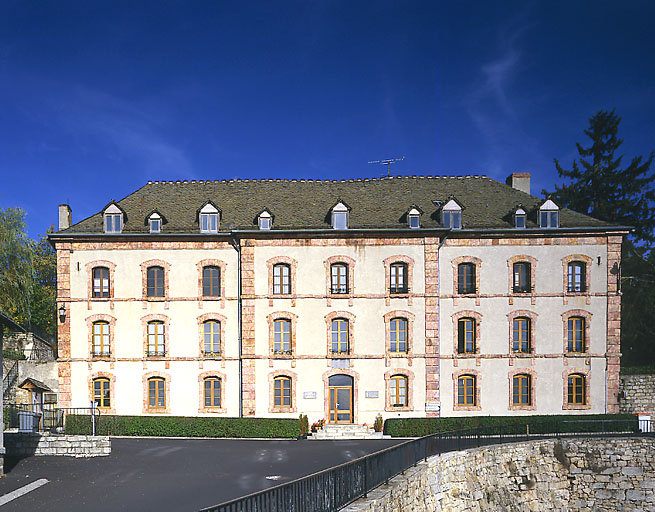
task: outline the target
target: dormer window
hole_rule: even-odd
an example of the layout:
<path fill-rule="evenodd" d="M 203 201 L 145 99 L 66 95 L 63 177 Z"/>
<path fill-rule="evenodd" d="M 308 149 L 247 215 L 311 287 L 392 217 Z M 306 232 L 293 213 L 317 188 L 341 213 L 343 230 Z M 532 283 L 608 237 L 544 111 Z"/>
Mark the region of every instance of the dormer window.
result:
<path fill-rule="evenodd" d="M 543 203 L 539 210 L 539 223 L 541 228 L 559 228 L 559 208 L 552 200 L 548 199 L 547 201 Z"/>
<path fill-rule="evenodd" d="M 414 207 L 409 211 L 407 215 L 408 219 L 408 226 L 412 229 L 416 229 L 420 228 L 420 217 L 421 211 Z"/>
<path fill-rule="evenodd" d="M 348 208 L 343 202 L 339 201 L 332 209 L 332 228 L 339 230 L 343 230 L 348 229 Z"/>
<path fill-rule="evenodd" d="M 152 233 L 160 233 L 161 231 L 162 220 L 160 215 L 156 213 L 154 213 L 150 215 L 149 220 L 149 232 Z"/>
<path fill-rule="evenodd" d="M 104 223 L 105 233 L 121 233 L 123 226 L 123 213 L 120 209 L 116 204 L 111 204 L 104 212 Z"/>
<path fill-rule="evenodd" d="M 462 209 L 460 205 L 453 199 L 451 199 L 443 206 L 441 214 L 442 220 L 442 226 L 453 229 L 461 229 L 462 225 Z"/>
<path fill-rule="evenodd" d="M 515 228 L 520 229 L 525 229 L 527 221 L 527 213 L 522 207 L 518 207 L 514 214 L 514 220 Z"/>
<path fill-rule="evenodd" d="M 199 217 L 200 231 L 203 233 L 215 233 L 218 231 L 219 223 L 219 210 L 212 204 L 208 202 L 201 209 L 199 213 Z"/>
<path fill-rule="evenodd" d="M 259 229 L 262 230 L 271 230 L 272 218 L 271 213 L 266 210 L 265 210 L 260 213 L 258 217 L 258 221 Z"/>

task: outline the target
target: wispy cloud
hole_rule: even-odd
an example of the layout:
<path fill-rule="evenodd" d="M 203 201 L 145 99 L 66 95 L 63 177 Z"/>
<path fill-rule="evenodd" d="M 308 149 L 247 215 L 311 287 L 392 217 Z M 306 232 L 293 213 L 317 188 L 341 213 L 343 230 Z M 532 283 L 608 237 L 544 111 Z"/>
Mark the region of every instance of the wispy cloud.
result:
<path fill-rule="evenodd" d="M 523 92 L 518 94 L 519 88 L 515 86 L 525 62 L 525 56 L 521 46 L 524 35 L 535 25 L 526 13 L 522 14 L 506 22 L 498 31 L 498 45 L 496 55 L 491 59 L 481 64 L 479 68 L 479 79 L 474 85 L 464 100 L 469 116 L 481 135 L 486 146 L 486 159 L 485 166 L 490 175 L 508 172 L 506 161 L 516 156 L 517 140 L 520 141 L 520 149 L 532 152 L 538 151 L 538 142 L 524 130 L 522 124 L 525 118 L 523 107 L 530 101 Z M 511 147 L 508 141 L 512 141 Z"/>
<path fill-rule="evenodd" d="M 84 88 L 76 88 L 70 97 L 52 99 L 49 106 L 56 112 L 55 121 L 80 142 L 80 147 L 92 151 L 104 151 L 106 158 L 121 162 L 132 162 L 142 169 L 145 174 L 155 173 L 162 178 L 184 177 L 193 179 L 193 167 L 184 149 L 178 142 L 169 140 L 164 133 L 173 121 L 163 109 L 145 105 L 141 105 L 105 93 Z"/>

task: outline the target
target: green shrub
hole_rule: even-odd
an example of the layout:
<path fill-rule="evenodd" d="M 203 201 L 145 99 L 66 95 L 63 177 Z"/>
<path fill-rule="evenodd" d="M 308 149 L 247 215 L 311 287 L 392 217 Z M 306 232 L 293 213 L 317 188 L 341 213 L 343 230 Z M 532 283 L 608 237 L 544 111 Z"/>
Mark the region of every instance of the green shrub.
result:
<path fill-rule="evenodd" d="M 300 414 L 299 419 L 299 432 L 301 436 L 309 433 L 309 429 L 308 416 L 303 414 Z"/>
<path fill-rule="evenodd" d="M 382 432 L 383 428 L 383 419 L 380 413 L 375 417 L 374 428 L 375 432 Z"/>
<path fill-rule="evenodd" d="M 299 421 L 295 419 L 263 418 L 209 417 L 155 416 L 131 416 L 101 415 L 96 422 L 96 434 L 101 435 L 180 437 L 253 438 L 296 438 L 299 434 Z M 90 416 L 82 415 L 69 415 L 66 419 L 65 430 L 67 435 L 90 434 L 92 430 Z"/>
<path fill-rule="evenodd" d="M 502 428 L 502 434 L 525 434 L 528 428 L 530 434 L 540 434 L 566 432 L 592 433 L 606 431 L 636 431 L 638 422 L 635 416 L 630 414 L 622 414 L 610 415 L 599 414 L 595 415 L 545 415 L 523 416 L 484 416 L 429 418 L 390 418 L 385 421 L 384 433 L 393 437 L 420 437 L 435 433 L 479 428 L 483 429 L 482 433 L 495 434 Z M 590 420 L 604 420 L 604 424 L 588 421 Z"/>
<path fill-rule="evenodd" d="M 638 375 L 655 374 L 655 365 L 648 365 L 645 366 L 621 367 L 620 371 L 621 375 Z"/>

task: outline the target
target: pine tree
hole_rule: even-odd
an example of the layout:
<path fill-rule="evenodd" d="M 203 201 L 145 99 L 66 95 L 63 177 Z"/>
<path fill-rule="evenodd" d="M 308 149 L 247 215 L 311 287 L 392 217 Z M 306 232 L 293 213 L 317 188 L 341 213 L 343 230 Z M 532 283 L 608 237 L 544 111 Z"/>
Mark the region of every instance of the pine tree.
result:
<path fill-rule="evenodd" d="M 580 143 L 576 143 L 580 161 L 574 160 L 570 170 L 562 168 L 558 160 L 554 160 L 560 178 L 567 178 L 570 182 L 561 186 L 555 186 L 555 193 L 547 194 L 560 206 L 615 224 L 635 227 L 631 236 L 644 251 L 648 251 L 655 240 L 654 232 L 655 226 L 655 190 L 653 186 L 655 174 L 648 174 L 655 155 L 653 151 L 646 160 L 641 156 L 634 157 L 629 165 L 622 168 L 623 155 L 614 156 L 624 141 L 618 137 L 618 130 L 621 119 L 612 111 L 601 110 L 589 119 L 589 128 L 583 132 L 593 141 L 590 147 L 583 147 Z"/>

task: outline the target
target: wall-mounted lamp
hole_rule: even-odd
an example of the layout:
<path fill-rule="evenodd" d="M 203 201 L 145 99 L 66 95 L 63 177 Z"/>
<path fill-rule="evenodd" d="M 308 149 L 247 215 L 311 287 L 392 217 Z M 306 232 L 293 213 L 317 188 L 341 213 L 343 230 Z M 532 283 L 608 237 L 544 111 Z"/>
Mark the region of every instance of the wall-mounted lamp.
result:
<path fill-rule="evenodd" d="M 61 323 L 64 323 L 66 319 L 66 309 L 63 303 L 58 309 L 59 318 Z"/>
<path fill-rule="evenodd" d="M 600 265 L 601 263 L 601 256 L 598 256 L 597 259 L 597 264 Z"/>

